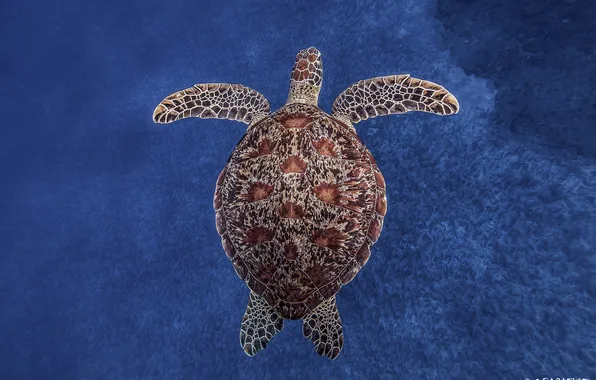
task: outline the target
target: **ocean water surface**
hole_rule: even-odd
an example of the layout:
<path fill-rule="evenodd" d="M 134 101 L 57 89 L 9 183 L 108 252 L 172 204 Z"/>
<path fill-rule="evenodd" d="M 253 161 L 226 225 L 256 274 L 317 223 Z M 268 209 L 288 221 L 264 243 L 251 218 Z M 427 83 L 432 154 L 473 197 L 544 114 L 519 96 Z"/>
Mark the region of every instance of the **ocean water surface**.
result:
<path fill-rule="evenodd" d="M 80 1 L 40 2 L 28 0 L 0 4 L 0 98 L 3 111 L 0 126 L 0 380 L 43 379 L 515 379 L 553 377 L 596 378 L 596 100 L 590 89 L 596 81 L 596 3 L 589 1 L 469 1 L 465 0 L 293 1 Z M 375 157 L 387 183 L 388 210 L 383 231 L 365 268 L 336 296 L 345 334 L 344 349 L 335 361 L 317 356 L 297 321 L 289 321 L 264 351 L 251 359 L 242 351 L 237 337 L 249 294 L 224 253 L 216 230 L 212 199 L 218 175 L 247 126 L 233 121 L 188 119 L 164 126 L 152 123 L 153 108 L 168 94 L 201 82 L 241 83 L 263 93 L 274 110 L 285 104 L 295 54 L 311 45 L 321 50 L 325 74 L 318 106 L 329 112 L 336 96 L 354 82 L 376 76 L 405 73 L 443 85 L 459 99 L 460 112 L 451 118 L 415 112 L 366 120 L 356 125 L 357 132 Z"/>

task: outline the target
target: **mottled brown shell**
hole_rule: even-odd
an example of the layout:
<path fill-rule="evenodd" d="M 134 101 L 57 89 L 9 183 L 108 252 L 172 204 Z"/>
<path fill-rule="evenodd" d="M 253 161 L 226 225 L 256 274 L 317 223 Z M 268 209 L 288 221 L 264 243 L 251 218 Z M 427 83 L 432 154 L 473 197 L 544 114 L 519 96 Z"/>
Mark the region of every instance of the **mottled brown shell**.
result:
<path fill-rule="evenodd" d="M 217 229 L 222 238 L 222 244 L 236 271 L 253 292 L 264 297 L 270 305 L 286 319 L 300 319 L 323 301 L 337 293 L 341 286 L 350 282 L 369 258 L 371 245 L 376 242 L 380 234 L 386 209 L 385 183 L 373 157 L 357 136 L 353 128 L 328 115 L 317 107 L 304 104 L 290 104 L 251 127 L 238 145 L 218 178 L 214 200 Z"/>

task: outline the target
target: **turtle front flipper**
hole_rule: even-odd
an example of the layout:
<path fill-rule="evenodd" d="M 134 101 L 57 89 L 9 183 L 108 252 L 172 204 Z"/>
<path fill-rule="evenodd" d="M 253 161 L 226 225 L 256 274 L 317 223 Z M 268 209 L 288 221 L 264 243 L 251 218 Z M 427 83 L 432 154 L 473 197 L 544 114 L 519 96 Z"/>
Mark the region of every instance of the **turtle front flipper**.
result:
<path fill-rule="evenodd" d="M 190 117 L 226 119 L 240 121 L 250 125 L 269 115 L 270 111 L 269 103 L 263 95 L 251 88 L 237 84 L 207 83 L 209 84 L 197 84 L 192 87 L 174 93 L 165 98 L 155 109 L 153 115 L 154 122 L 163 124 Z"/>
<path fill-rule="evenodd" d="M 338 356 L 343 347 L 344 339 L 342 325 L 338 310 L 336 304 L 335 295 L 320 304 L 308 315 L 303 320 L 303 335 L 314 343 L 316 352 L 320 355 L 333 360 Z"/>
<path fill-rule="evenodd" d="M 282 330 L 283 326 L 283 318 L 269 306 L 265 299 L 251 291 L 245 314 L 242 321 L 240 335 L 240 344 L 248 356 L 253 356 L 266 347 L 273 336 Z"/>
<path fill-rule="evenodd" d="M 457 99 L 443 87 L 432 82 L 414 78 L 407 74 L 371 78 L 355 83 L 339 95 L 334 102 L 332 115 L 337 118 L 354 123 L 371 118 L 384 115 L 405 113 L 409 111 L 420 111 L 443 115 L 452 115 L 458 113 L 459 107 Z"/>

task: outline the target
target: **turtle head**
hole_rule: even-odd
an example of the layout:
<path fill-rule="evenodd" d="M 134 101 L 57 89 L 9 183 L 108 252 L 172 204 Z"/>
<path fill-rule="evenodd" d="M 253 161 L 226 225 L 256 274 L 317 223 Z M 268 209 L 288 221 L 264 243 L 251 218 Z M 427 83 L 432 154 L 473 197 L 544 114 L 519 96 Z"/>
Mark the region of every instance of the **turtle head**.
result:
<path fill-rule="evenodd" d="M 321 55 L 319 51 L 313 47 L 301 50 L 296 57 L 291 76 L 289 96 L 286 104 L 297 103 L 302 103 L 316 105 L 318 104 L 318 98 L 322 83 L 322 75 L 323 73 Z"/>

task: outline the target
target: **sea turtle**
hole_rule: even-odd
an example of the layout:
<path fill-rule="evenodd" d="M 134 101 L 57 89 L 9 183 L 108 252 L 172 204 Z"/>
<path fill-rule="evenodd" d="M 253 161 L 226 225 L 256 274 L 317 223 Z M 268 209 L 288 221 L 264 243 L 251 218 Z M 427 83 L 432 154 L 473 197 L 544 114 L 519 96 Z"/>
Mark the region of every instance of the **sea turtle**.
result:
<path fill-rule="evenodd" d="M 421 111 L 444 115 L 457 114 L 459 106 L 455 97 L 438 84 L 404 75 L 376 77 L 355 83 L 338 96 L 329 115 L 317 106 L 322 80 L 321 52 L 311 46 L 297 54 L 291 75 L 289 95 L 285 105 L 272 114 L 266 97 L 252 89 L 238 84 L 207 83 L 195 85 L 166 97 L 155 109 L 153 118 L 156 123 L 168 123 L 188 117 L 231 119 L 248 124 L 248 128 L 217 179 L 214 201 L 217 231 L 221 236 L 223 248 L 240 278 L 245 281 L 250 290 L 248 305 L 241 324 L 240 344 L 249 357 L 265 348 L 274 335 L 283 329 L 283 319 L 303 319 L 303 335 L 312 341 L 318 354 L 335 360 L 343 346 L 343 333 L 335 296 L 341 287 L 351 281 L 368 260 L 371 247 L 379 238 L 387 208 L 385 181 L 372 155 L 359 138 L 353 124 L 376 116 Z"/>

